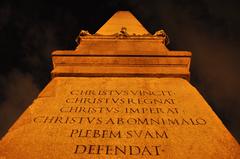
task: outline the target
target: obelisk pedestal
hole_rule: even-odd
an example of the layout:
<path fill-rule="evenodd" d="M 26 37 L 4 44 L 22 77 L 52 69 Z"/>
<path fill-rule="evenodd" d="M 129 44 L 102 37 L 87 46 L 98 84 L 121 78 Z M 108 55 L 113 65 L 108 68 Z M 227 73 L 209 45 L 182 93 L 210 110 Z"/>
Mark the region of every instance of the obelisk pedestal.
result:
<path fill-rule="evenodd" d="M 76 50 L 68 51 L 55 51 L 52 55 L 54 69 L 51 74 L 53 78 L 40 94 L 9 130 L 0 143 L 0 158 L 32 158 L 66 158 L 70 159 L 85 158 L 142 158 L 183 159 L 188 158 L 203 159 L 236 159 L 240 158 L 240 150 L 239 145 L 197 90 L 189 83 L 190 77 L 189 71 L 191 56 L 191 52 L 183 51 L 170 51 L 166 48 L 167 36 L 162 30 L 151 36 L 130 12 L 118 12 L 93 36 L 86 31 L 81 32 L 78 46 Z"/>

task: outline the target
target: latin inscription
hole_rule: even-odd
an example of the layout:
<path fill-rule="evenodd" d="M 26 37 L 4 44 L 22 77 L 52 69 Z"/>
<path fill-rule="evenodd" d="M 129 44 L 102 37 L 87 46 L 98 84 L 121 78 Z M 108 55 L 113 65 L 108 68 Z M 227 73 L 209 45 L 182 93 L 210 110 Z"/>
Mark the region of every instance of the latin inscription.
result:
<path fill-rule="evenodd" d="M 93 154 L 98 155 L 102 154 L 109 155 L 143 155 L 156 156 L 160 155 L 161 151 L 165 151 L 161 149 L 161 145 L 151 146 L 145 146 L 127 145 L 76 145 L 74 153 L 77 154 Z"/>
<path fill-rule="evenodd" d="M 128 155 L 157 156 L 165 152 L 164 145 L 165 147 L 164 141 L 174 136 L 171 135 L 171 128 L 182 127 L 201 127 L 207 124 L 207 120 L 201 116 L 185 117 L 186 110 L 183 110 L 178 104 L 175 91 L 169 90 L 89 90 L 73 89 L 68 91 L 61 105 L 59 105 L 57 111 L 58 115 L 43 114 L 33 117 L 33 122 L 37 124 L 66 125 L 70 125 L 71 129 L 67 130 L 65 136 L 76 141 L 79 141 L 79 144 L 73 145 L 72 153 L 79 155 Z M 122 145 L 104 144 L 106 139 L 110 139 L 122 141 Z M 145 141 L 153 141 L 152 145 L 132 144 L 125 141 L 141 141 L 142 144 Z M 96 144 L 82 142 L 82 139 L 96 140 Z"/>

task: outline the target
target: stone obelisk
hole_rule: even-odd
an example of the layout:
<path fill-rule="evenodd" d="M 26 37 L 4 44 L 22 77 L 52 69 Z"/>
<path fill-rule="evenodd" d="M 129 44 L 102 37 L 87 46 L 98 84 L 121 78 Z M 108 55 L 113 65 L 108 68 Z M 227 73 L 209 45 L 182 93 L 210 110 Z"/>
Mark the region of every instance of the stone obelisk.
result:
<path fill-rule="evenodd" d="M 113 15 L 95 34 L 91 34 L 87 31 L 81 31 L 77 40 L 79 44 L 75 50 L 68 50 L 56 51 L 52 53 L 53 67 L 51 81 L 9 130 L 0 142 L 0 159 L 29 159 L 39 158 L 43 159 L 64 158 L 70 159 L 89 158 L 137 158 L 183 159 L 187 158 L 202 159 L 235 159 L 240 158 L 240 150 L 239 145 L 197 90 L 189 83 L 190 77 L 189 69 L 191 58 L 191 52 L 185 51 L 169 51 L 166 46 L 169 41 L 168 37 L 163 30 L 159 30 L 152 36 L 130 12 L 120 11 Z"/>

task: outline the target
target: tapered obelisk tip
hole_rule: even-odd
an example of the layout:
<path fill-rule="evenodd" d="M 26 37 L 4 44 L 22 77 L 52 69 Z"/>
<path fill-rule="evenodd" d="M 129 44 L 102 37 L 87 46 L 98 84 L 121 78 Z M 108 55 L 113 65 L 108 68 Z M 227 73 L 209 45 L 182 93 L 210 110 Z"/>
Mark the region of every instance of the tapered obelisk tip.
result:
<path fill-rule="evenodd" d="M 130 35 L 136 34 L 137 35 L 149 34 L 149 33 L 130 11 L 118 11 L 96 32 L 96 34 L 105 35 L 112 35 L 117 33 L 121 31 L 123 29 L 121 28 L 126 28 L 127 33 Z"/>

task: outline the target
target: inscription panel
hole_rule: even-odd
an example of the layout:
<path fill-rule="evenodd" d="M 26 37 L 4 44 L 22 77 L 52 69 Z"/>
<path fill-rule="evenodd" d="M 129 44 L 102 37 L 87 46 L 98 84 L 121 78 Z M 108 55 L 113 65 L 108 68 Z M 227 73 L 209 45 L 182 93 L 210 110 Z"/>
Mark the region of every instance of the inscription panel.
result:
<path fill-rule="evenodd" d="M 15 129 L 6 135 L 2 142 L 6 145 L 0 149 L 1 155 L 13 157 L 14 154 L 8 152 L 10 147 L 18 153 L 15 157 L 19 156 L 28 158 L 37 157 L 39 151 L 44 152 L 47 158 L 157 158 L 187 158 L 188 156 L 194 158 L 209 158 L 214 155 L 222 157 L 227 157 L 231 154 L 233 158 L 239 155 L 239 146 L 198 92 L 186 81 L 182 79 L 156 78 L 56 78 L 51 82 L 55 82 L 55 96 L 39 98 L 28 108 L 27 113 L 29 117 L 25 124 L 21 124 L 22 120 L 26 118 L 21 117 L 15 125 Z M 24 143 L 24 148 L 20 148 Z M 47 92 L 51 90 L 43 90 Z"/>

